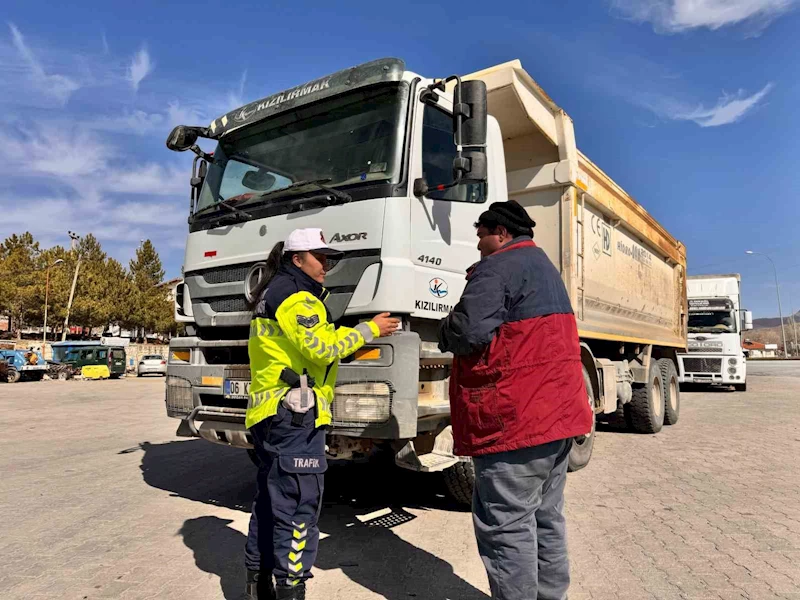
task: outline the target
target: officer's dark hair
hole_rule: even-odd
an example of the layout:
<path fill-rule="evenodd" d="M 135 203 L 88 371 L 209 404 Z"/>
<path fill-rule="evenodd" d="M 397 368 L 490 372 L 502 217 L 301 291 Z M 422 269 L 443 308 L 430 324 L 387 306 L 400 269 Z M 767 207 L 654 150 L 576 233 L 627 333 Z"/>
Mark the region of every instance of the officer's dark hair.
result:
<path fill-rule="evenodd" d="M 249 306 L 250 310 L 253 310 L 258 302 L 262 293 L 276 274 L 281 265 L 290 261 L 293 253 L 284 253 L 284 242 L 281 241 L 275 244 L 269 254 L 265 262 L 265 276 L 261 279 L 251 295 L 252 299 Z"/>

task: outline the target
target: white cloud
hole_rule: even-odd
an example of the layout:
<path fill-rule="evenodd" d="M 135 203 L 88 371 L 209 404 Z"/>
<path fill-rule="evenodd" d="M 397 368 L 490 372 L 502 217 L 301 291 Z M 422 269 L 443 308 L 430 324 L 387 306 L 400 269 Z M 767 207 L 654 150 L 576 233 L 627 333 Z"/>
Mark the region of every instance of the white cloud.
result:
<path fill-rule="evenodd" d="M 611 0 L 612 9 L 623 16 L 638 22 L 651 22 L 657 32 L 673 33 L 700 28 L 715 30 L 732 25 L 745 24 L 750 25 L 752 33 L 757 34 L 777 18 L 791 10 L 798 4 L 798 0 Z"/>
<path fill-rule="evenodd" d="M 189 171 L 175 166 L 166 167 L 155 163 L 150 163 L 131 169 L 112 170 L 107 173 L 103 181 L 98 183 L 99 188 L 105 191 L 134 194 L 176 196 L 185 195 L 188 200 L 189 190 Z"/>
<path fill-rule="evenodd" d="M 34 53 L 26 43 L 21 31 L 13 24 L 9 22 L 13 45 L 27 66 L 29 80 L 39 92 L 51 97 L 61 104 L 65 104 L 73 93 L 82 86 L 72 78 L 59 74 L 48 74 Z"/>
<path fill-rule="evenodd" d="M 75 128 L 64 128 L 56 126 L 36 126 L 30 129 L 0 133 L 0 156 L 4 157 L 2 170 L 8 169 L 7 175 L 19 175 L 26 172 L 57 177 L 76 177 L 90 175 L 105 168 L 113 152 L 108 146 L 88 132 Z"/>
<path fill-rule="evenodd" d="M 237 90 L 233 92 L 229 92 L 226 98 L 226 103 L 227 107 L 223 110 L 229 111 L 239 107 L 245 104 L 244 97 L 244 91 L 247 79 L 247 69 L 242 72 Z"/>
<path fill-rule="evenodd" d="M 164 114 L 158 113 L 150 113 L 140 110 L 125 110 L 121 116 L 103 116 L 85 123 L 86 126 L 94 130 L 136 135 L 146 135 L 166 128 L 165 122 L 166 118 Z"/>
<path fill-rule="evenodd" d="M 639 103 L 662 117 L 674 120 L 694 122 L 701 127 L 715 127 L 735 123 L 741 120 L 765 98 L 774 85 L 770 83 L 759 91 L 749 96 L 744 90 L 739 90 L 735 95 L 724 94 L 713 107 L 707 108 L 703 105 L 694 106 L 668 97 L 651 95 L 647 96 L 643 95 L 639 97 Z"/>
<path fill-rule="evenodd" d="M 150 55 L 145 45 L 135 54 L 130 63 L 128 69 L 128 78 L 134 90 L 138 90 L 141 81 L 151 73 L 155 66 L 151 61 Z"/>

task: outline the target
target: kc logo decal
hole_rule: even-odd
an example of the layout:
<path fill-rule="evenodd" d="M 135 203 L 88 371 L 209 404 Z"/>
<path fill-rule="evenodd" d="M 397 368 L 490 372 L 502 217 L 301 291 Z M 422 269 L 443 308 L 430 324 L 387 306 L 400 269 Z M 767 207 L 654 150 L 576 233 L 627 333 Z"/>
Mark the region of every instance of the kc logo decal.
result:
<path fill-rule="evenodd" d="M 445 298 L 448 294 L 448 287 L 447 283 L 443 280 L 439 278 L 435 278 L 429 281 L 429 290 L 432 295 L 438 298 Z"/>

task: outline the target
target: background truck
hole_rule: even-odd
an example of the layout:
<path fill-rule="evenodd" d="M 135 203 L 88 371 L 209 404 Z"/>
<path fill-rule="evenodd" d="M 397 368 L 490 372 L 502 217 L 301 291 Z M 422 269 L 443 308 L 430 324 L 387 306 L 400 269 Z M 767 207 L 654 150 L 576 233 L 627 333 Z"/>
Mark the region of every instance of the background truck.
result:
<path fill-rule="evenodd" d="M 244 418 L 250 376 L 247 349 L 252 292 L 263 273 L 263 261 L 273 245 L 298 227 L 322 227 L 327 241 L 345 254 L 327 275 L 330 311 L 341 324 L 351 325 L 386 310 L 402 318 L 402 332 L 374 341 L 341 364 L 328 443 L 332 458 L 349 459 L 382 448 L 392 451 L 399 466 L 420 471 L 443 471 L 451 493 L 469 503 L 472 483 L 471 461 L 453 456 L 448 393 L 451 356 L 437 351 L 437 323 L 454 307 L 465 286 L 465 270 L 480 258 L 473 224 L 490 203 L 515 198 L 536 220 L 535 239 L 560 271 L 577 315 L 589 402 L 597 415 L 621 412 L 635 431 L 654 433 L 678 420 L 679 402 L 676 352 L 686 350 L 685 248 L 577 148 L 571 120 L 515 61 L 464 77 L 431 81 L 407 70 L 400 59 L 382 59 L 330 75 L 248 104 L 215 120 L 207 127 L 176 126 L 166 142 L 169 149 L 194 151 L 189 229 L 181 284 L 176 293 L 177 318 L 186 323 L 186 336 L 171 340 L 166 391 L 167 415 L 181 419 L 177 434 L 250 449 Z M 573 471 L 589 462 L 595 431 L 577 440 L 569 461 Z M 217 142 L 212 156 L 196 145 L 201 137 Z"/>
<path fill-rule="evenodd" d="M 5 349 L 0 351 L 0 357 L 6 362 L 5 371 L 6 382 L 15 383 L 21 380 L 36 381 L 42 380 L 48 369 L 48 365 L 41 354 L 32 350 Z"/>
<path fill-rule="evenodd" d="M 679 376 L 681 384 L 712 384 L 732 386 L 738 391 L 746 391 L 746 360 L 742 347 L 742 337 L 743 331 L 752 329 L 752 312 L 741 309 L 741 278 L 739 274 L 711 275 L 689 276 L 687 283 L 688 305 L 688 352 L 679 354 Z"/>

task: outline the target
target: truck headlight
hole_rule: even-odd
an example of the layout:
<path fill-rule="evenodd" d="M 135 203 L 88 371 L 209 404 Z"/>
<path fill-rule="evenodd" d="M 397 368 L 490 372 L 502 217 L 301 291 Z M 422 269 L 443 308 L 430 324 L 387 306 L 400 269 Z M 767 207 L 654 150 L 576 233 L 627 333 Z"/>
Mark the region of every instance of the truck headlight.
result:
<path fill-rule="evenodd" d="M 731 375 L 735 375 L 736 373 L 736 369 L 734 368 L 730 368 L 729 367 L 728 372 Z"/>
<path fill-rule="evenodd" d="M 376 382 L 365 382 L 367 383 L 345 384 L 337 386 L 335 390 L 335 397 L 332 407 L 333 419 L 334 423 L 380 423 L 389 420 L 391 413 L 391 398 L 392 394 L 390 386 L 386 383 Z"/>
<path fill-rule="evenodd" d="M 736 362 L 738 362 L 736 358 L 729 358 L 728 363 L 729 365 L 734 366 L 738 363 Z"/>

